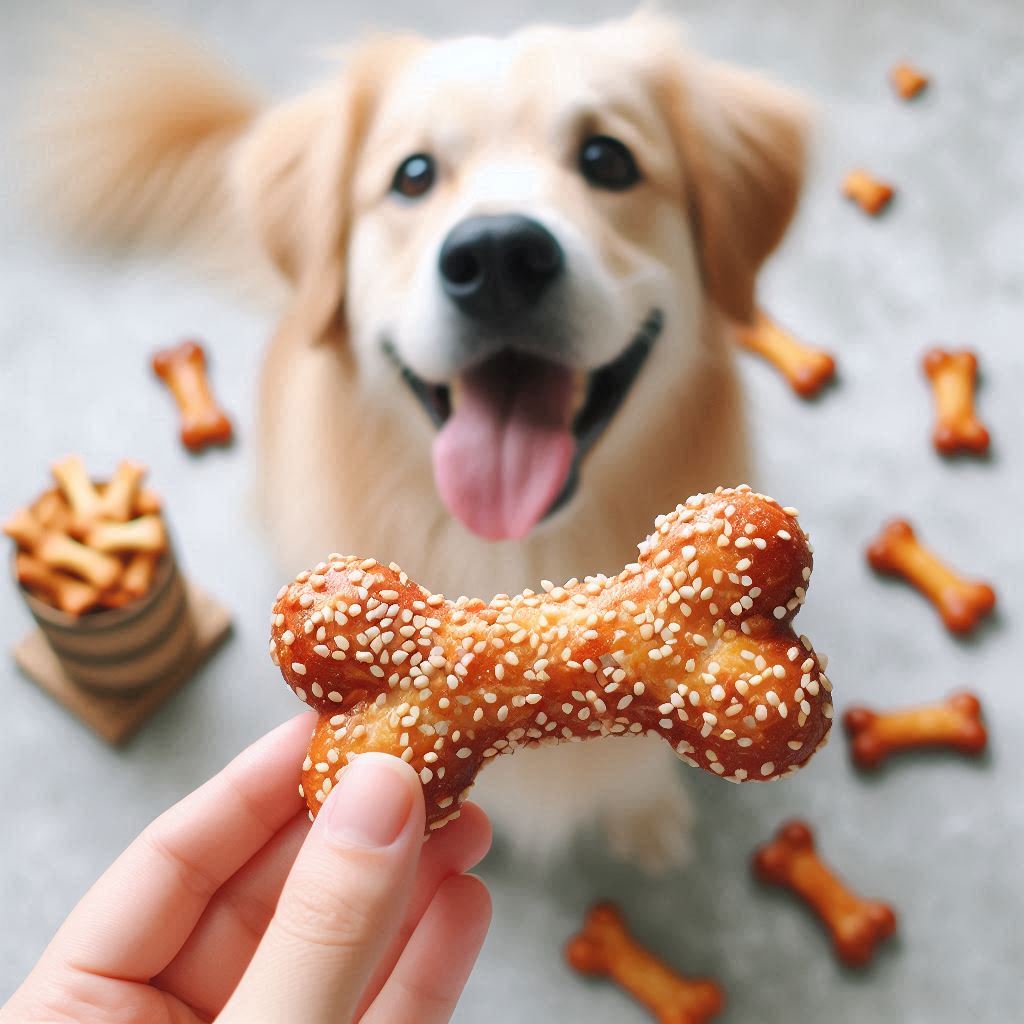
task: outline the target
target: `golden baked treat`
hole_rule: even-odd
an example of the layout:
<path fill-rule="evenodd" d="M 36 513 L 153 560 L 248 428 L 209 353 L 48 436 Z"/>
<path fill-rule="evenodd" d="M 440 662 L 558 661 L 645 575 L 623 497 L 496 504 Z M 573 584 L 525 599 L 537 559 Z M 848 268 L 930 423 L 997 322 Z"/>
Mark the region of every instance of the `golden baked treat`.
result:
<path fill-rule="evenodd" d="M 987 583 L 967 579 L 922 544 L 908 520 L 896 519 L 886 524 L 867 549 L 867 561 L 876 571 L 901 577 L 927 597 L 939 613 L 946 628 L 955 633 L 969 633 L 995 607 L 996 593 Z"/>
<path fill-rule="evenodd" d="M 736 324 L 736 335 L 741 345 L 764 358 L 781 372 L 795 393 L 806 398 L 815 396 L 835 375 L 835 359 L 829 352 L 804 344 L 783 328 L 762 310 L 756 310 L 754 322 L 748 325 Z"/>
<path fill-rule="evenodd" d="M 868 769 L 877 767 L 893 753 L 925 747 L 945 747 L 970 755 L 981 754 L 987 747 L 987 731 L 982 721 L 981 704 L 977 696 L 969 691 L 960 691 L 940 702 L 907 708 L 884 711 L 858 706 L 849 708 L 844 715 L 843 723 L 850 740 L 851 755 L 859 768 Z"/>
<path fill-rule="evenodd" d="M 912 99 L 921 93 L 929 83 L 929 77 L 919 69 L 907 61 L 901 61 L 890 69 L 890 80 L 895 90 L 900 97 L 906 100 Z"/>
<path fill-rule="evenodd" d="M 863 211 L 873 216 L 879 215 L 888 205 L 894 196 L 895 190 L 891 185 L 878 179 L 863 169 L 856 169 L 849 172 L 843 180 L 842 191 L 845 196 L 859 205 Z"/>
<path fill-rule="evenodd" d="M 974 397 L 977 381 L 978 364 L 976 355 L 968 350 L 948 351 L 933 347 L 923 357 L 923 369 L 932 385 L 936 409 L 936 422 L 933 433 L 933 445 L 942 454 L 970 453 L 983 454 L 989 450 L 990 433 L 976 415 Z"/>
<path fill-rule="evenodd" d="M 879 943 L 894 933 L 897 923 L 895 912 L 888 904 L 864 899 L 849 889 L 820 857 L 815 849 L 813 832 L 804 821 L 795 820 L 782 825 L 773 839 L 755 852 L 752 864 L 755 875 L 764 883 L 781 885 L 791 890 L 812 908 L 829 931 L 835 953 L 848 966 L 864 966 L 872 959 Z"/>
<path fill-rule="evenodd" d="M 336 553 L 280 590 L 273 609 L 270 652 L 290 688 L 319 714 L 301 782 L 312 815 L 352 758 L 368 750 L 390 752 L 412 763 L 424 784 L 429 828 L 436 829 L 456 815 L 478 771 L 489 759 L 527 745 L 649 732 L 663 736 L 684 761 L 734 781 L 773 779 L 799 769 L 824 742 L 832 715 L 830 688 L 821 659 L 790 625 L 804 599 L 812 563 L 811 549 L 793 510 L 742 487 L 694 497 L 656 521 L 655 531 L 639 545 L 639 559 L 614 577 L 596 576 L 511 597 L 450 601 L 418 585 L 396 566 Z"/>
<path fill-rule="evenodd" d="M 723 989 L 711 979 L 683 977 L 644 947 L 630 934 L 620 911 L 609 902 L 594 906 L 588 913 L 582 930 L 568 941 L 565 952 L 567 963 L 580 973 L 610 978 L 652 1012 L 659 1024 L 707 1024 L 724 1009 L 725 997 Z"/>
<path fill-rule="evenodd" d="M 74 617 L 91 611 L 121 607 L 143 596 L 150 591 L 160 560 L 170 548 L 158 501 L 152 493 L 141 490 L 146 467 L 124 459 L 106 484 L 94 484 L 79 456 L 69 456 L 50 467 L 58 487 L 46 492 L 31 505 L 15 511 L 2 530 L 16 542 L 15 575 L 22 587 L 44 602 Z"/>
<path fill-rule="evenodd" d="M 230 442 L 233 435 L 231 422 L 214 397 L 208 376 L 205 351 L 198 342 L 187 340 L 174 347 L 159 351 L 153 356 L 152 367 L 157 376 L 165 382 L 177 403 L 181 419 L 180 437 L 183 445 L 196 453 L 211 445 L 222 445 Z"/>

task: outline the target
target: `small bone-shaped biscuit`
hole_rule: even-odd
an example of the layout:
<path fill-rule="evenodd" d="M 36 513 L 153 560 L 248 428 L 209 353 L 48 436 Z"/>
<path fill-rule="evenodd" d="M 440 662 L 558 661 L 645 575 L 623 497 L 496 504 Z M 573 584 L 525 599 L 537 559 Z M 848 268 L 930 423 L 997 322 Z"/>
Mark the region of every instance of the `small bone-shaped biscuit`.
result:
<path fill-rule="evenodd" d="M 844 715 L 844 725 L 851 740 L 851 753 L 856 764 L 863 769 L 877 768 L 891 753 L 922 747 L 948 747 L 966 754 L 980 754 L 987 746 L 987 731 L 981 720 L 981 706 L 977 696 L 967 691 L 961 691 L 938 703 L 883 712 L 861 707 L 851 707 Z"/>
<path fill-rule="evenodd" d="M 684 761 L 734 781 L 771 779 L 794 771 L 809 759 L 826 737 L 832 713 L 829 683 L 808 641 L 797 637 L 790 623 L 804 600 L 812 554 L 794 511 L 743 488 L 692 498 L 656 521 L 656 531 L 640 545 L 640 558 L 615 577 L 596 576 L 515 596 L 452 602 L 417 585 L 396 566 L 337 554 L 281 589 L 273 613 L 271 654 L 292 690 L 320 714 L 302 776 L 307 805 L 314 814 L 351 759 L 368 750 L 393 753 L 412 763 L 424 785 L 429 828 L 437 828 L 455 815 L 481 767 L 493 757 L 529 745 L 613 735 L 653 733 L 663 736 Z"/>
<path fill-rule="evenodd" d="M 193 341 L 184 341 L 178 346 L 157 352 L 152 361 L 153 370 L 169 387 L 179 407 L 181 418 L 181 441 L 191 451 L 199 451 L 210 445 L 228 443 L 232 437 L 232 427 L 230 421 L 214 399 L 207 374 L 205 353 L 200 345 Z"/>
<path fill-rule="evenodd" d="M 892 186 L 874 177 L 864 170 L 856 169 L 849 172 L 843 180 L 842 189 L 844 195 L 854 201 L 867 213 L 874 216 L 880 214 L 893 198 L 895 192 Z"/>
<path fill-rule="evenodd" d="M 737 338 L 743 346 L 768 360 L 782 373 L 794 391 L 802 397 L 810 397 L 818 393 L 824 385 L 832 379 L 835 373 L 835 360 L 829 353 L 802 343 L 782 328 L 763 311 L 758 309 L 751 325 L 736 324 Z"/>
<path fill-rule="evenodd" d="M 105 589 L 112 587 L 122 573 L 122 565 L 118 559 L 108 554 L 97 551 L 75 541 L 66 535 L 55 531 L 46 530 L 27 509 L 21 509 L 4 526 L 4 532 L 13 539 L 24 551 L 33 555 L 52 569 L 62 569 L 81 577 L 98 588 Z"/>
<path fill-rule="evenodd" d="M 934 604 L 947 628 L 954 633 L 970 632 L 984 616 L 994 608 L 996 597 L 994 591 L 988 584 L 968 580 L 958 574 L 919 542 L 909 521 L 896 519 L 888 523 L 867 549 L 868 562 L 876 571 L 901 576 L 926 596 Z"/>
<path fill-rule="evenodd" d="M 968 350 L 949 352 L 936 348 L 927 352 L 923 360 L 923 368 L 933 387 L 937 416 L 933 437 L 934 447 L 943 454 L 966 452 L 981 454 L 988 450 L 990 441 L 989 432 L 976 416 L 974 406 L 974 395 L 977 377 L 977 357 Z"/>
<path fill-rule="evenodd" d="M 16 576 L 20 584 L 45 599 L 55 607 L 71 615 L 79 616 L 96 607 L 100 600 L 100 591 L 91 584 L 56 571 L 26 552 L 18 552 L 15 559 Z"/>
<path fill-rule="evenodd" d="M 791 889 L 815 911 L 830 933 L 835 952 L 843 962 L 851 966 L 863 966 L 871 960 L 878 944 L 896 930 L 896 916 L 891 907 L 884 903 L 865 900 L 855 894 L 836 877 L 815 851 L 813 835 L 808 825 L 801 821 L 791 821 L 781 827 L 773 840 L 758 849 L 753 857 L 753 870 L 762 882 L 780 885 Z"/>
<path fill-rule="evenodd" d="M 72 524 L 72 516 L 70 507 L 60 490 L 50 490 L 41 495 L 31 507 L 31 514 L 39 524 L 48 530 L 54 530 L 58 532 L 67 532 Z"/>
<path fill-rule="evenodd" d="M 122 522 L 133 518 L 133 510 L 141 483 L 147 472 L 145 467 L 129 460 L 121 460 L 115 473 L 104 489 L 100 499 L 98 513 L 101 518 Z"/>
<path fill-rule="evenodd" d="M 120 585 L 126 596 L 132 599 L 141 597 L 148 593 L 152 585 L 160 558 L 160 554 L 146 551 L 140 551 L 131 556 L 125 569 Z"/>
<path fill-rule="evenodd" d="M 77 456 L 69 456 L 51 467 L 52 474 L 71 507 L 73 518 L 82 521 L 92 520 L 97 514 L 101 504 L 100 496 L 89 476 L 81 459 Z"/>
<path fill-rule="evenodd" d="M 606 903 L 593 907 L 587 915 L 581 932 L 569 940 L 565 952 L 568 964 L 583 974 L 609 977 L 653 1013 L 659 1024 L 705 1024 L 723 1010 L 725 999 L 722 988 L 711 979 L 690 979 L 683 977 L 641 945 L 629 932 L 621 913 L 614 905 Z"/>
<path fill-rule="evenodd" d="M 167 536 L 163 521 L 159 515 L 150 515 L 136 518 L 127 522 L 108 523 L 102 522 L 97 524 L 89 530 L 85 537 L 86 543 L 95 550 L 107 552 L 148 552 L 152 554 L 160 554 L 167 549 Z"/>
<path fill-rule="evenodd" d="M 157 514 L 162 511 L 162 501 L 159 495 L 154 491 L 148 488 L 140 488 L 135 497 L 132 512 L 132 516 L 140 516 Z"/>
<path fill-rule="evenodd" d="M 917 96 L 929 83 L 928 76 L 909 62 L 903 61 L 894 66 L 890 72 L 890 79 L 895 90 L 904 99 L 911 99 Z"/>

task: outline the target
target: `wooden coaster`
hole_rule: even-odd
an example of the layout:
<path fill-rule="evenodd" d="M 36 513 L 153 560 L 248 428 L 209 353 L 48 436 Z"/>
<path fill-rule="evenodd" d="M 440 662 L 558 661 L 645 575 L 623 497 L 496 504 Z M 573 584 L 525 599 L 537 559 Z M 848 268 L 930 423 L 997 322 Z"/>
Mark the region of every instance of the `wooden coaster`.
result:
<path fill-rule="evenodd" d="M 128 696 L 102 694 L 82 688 L 68 677 L 41 631 L 36 628 L 13 649 L 14 657 L 21 670 L 46 693 L 57 701 L 102 738 L 113 745 L 121 744 L 140 727 L 163 702 L 190 680 L 228 635 L 232 624 L 227 609 L 190 581 L 187 585 L 190 610 L 195 626 L 194 647 L 190 655 L 183 659 L 167 677 L 143 692 Z"/>

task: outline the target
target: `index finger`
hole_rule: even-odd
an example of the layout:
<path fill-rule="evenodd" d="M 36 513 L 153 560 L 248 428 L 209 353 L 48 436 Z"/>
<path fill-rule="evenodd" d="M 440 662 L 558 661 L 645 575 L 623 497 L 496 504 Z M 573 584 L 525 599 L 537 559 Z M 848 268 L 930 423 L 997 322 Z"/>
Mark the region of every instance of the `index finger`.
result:
<path fill-rule="evenodd" d="M 294 816 L 303 804 L 298 792 L 299 768 L 316 716 L 309 711 L 273 730 L 237 756 L 219 774 L 157 818 L 127 849 L 86 894 L 58 932 L 44 956 L 44 961 L 127 980 L 148 981 L 168 964 L 188 937 L 213 894 Z"/>

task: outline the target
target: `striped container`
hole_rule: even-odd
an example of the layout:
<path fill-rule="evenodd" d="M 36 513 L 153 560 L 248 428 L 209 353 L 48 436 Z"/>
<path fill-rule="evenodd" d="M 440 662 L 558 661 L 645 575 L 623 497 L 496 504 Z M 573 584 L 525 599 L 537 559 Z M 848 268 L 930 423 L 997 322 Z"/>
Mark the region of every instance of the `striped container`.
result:
<path fill-rule="evenodd" d="M 171 550 L 164 554 L 149 592 L 143 597 L 121 608 L 106 610 L 75 617 L 52 607 L 20 587 L 25 602 L 65 671 L 74 682 L 87 689 L 108 694 L 128 695 L 142 691 L 160 682 L 192 650 L 195 632 L 186 586 Z"/>

